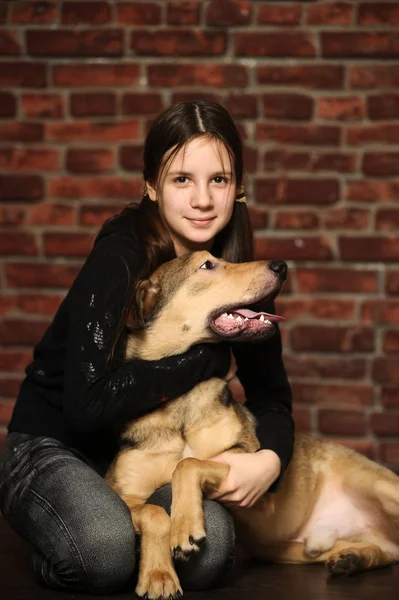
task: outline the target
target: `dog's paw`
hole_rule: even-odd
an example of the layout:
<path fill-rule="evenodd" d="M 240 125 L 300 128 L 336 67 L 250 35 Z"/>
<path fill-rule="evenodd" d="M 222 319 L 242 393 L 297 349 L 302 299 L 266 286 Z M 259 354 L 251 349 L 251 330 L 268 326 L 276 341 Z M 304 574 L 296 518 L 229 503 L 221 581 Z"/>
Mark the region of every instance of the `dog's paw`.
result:
<path fill-rule="evenodd" d="M 310 558 L 317 558 L 319 555 L 332 549 L 336 541 L 337 537 L 337 531 L 315 530 L 305 540 L 304 547 L 304 551 L 306 555 Z"/>
<path fill-rule="evenodd" d="M 348 551 L 332 554 L 329 558 L 326 564 L 329 572 L 332 577 L 344 577 L 361 570 L 361 556 L 354 550 L 348 549 Z"/>
<path fill-rule="evenodd" d="M 192 519 L 187 516 L 177 518 L 176 520 L 172 518 L 171 527 L 170 544 L 172 556 L 176 560 L 186 561 L 190 559 L 190 557 L 199 552 L 201 546 L 206 538 L 206 534 L 204 526 L 203 519 Z"/>
<path fill-rule="evenodd" d="M 183 596 L 183 592 L 178 578 L 174 570 L 175 569 L 153 569 L 145 573 L 140 573 L 138 583 L 135 591 L 137 596 L 146 600 L 180 600 Z"/>

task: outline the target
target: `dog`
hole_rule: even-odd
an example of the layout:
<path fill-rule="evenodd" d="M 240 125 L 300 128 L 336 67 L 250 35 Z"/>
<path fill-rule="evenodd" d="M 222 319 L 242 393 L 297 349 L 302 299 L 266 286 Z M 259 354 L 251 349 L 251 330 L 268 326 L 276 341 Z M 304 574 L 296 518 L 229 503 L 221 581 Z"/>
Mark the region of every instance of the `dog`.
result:
<path fill-rule="evenodd" d="M 156 410 L 125 425 L 121 434 L 121 448 L 106 473 L 107 482 L 129 507 L 135 529 L 141 538 L 141 553 L 136 594 L 150 598 L 180 598 L 182 591 L 172 560 L 186 560 L 199 550 L 206 535 L 202 506 L 203 496 L 218 490 L 228 473 L 228 465 L 208 460 L 223 451 L 254 452 L 259 449 L 254 417 L 243 405 L 234 401 L 225 380 L 212 378 Z M 308 434 L 297 434 L 293 457 L 275 494 L 266 494 L 252 507 L 231 510 L 235 524 L 238 541 L 250 556 L 269 561 L 295 563 L 326 563 L 330 576 L 341 576 L 392 564 L 399 560 L 399 477 L 389 470 L 345 447 Z M 194 344 L 206 342 L 263 340 L 272 334 L 281 317 L 264 313 L 259 307 L 279 293 L 286 276 L 286 264 L 280 261 L 232 264 L 216 258 L 205 250 L 177 258 L 160 266 L 148 280 L 139 282 L 136 288 L 136 310 L 130 315 L 126 357 L 153 360 L 184 352 Z M 170 518 L 163 508 L 145 503 L 154 491 L 167 482 L 172 482 L 173 497 Z"/>

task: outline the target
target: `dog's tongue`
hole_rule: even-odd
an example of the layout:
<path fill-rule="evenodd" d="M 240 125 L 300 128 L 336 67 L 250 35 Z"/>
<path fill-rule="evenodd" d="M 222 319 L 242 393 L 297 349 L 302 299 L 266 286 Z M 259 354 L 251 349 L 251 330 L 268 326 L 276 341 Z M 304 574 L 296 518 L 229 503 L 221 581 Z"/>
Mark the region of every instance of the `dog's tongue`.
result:
<path fill-rule="evenodd" d="M 250 319 L 255 318 L 262 315 L 271 321 L 281 321 L 285 320 L 284 317 L 278 316 L 280 315 L 275 315 L 264 312 L 256 312 L 249 309 L 242 308 L 244 309 L 235 309 L 234 312 L 244 317 L 246 317 Z"/>

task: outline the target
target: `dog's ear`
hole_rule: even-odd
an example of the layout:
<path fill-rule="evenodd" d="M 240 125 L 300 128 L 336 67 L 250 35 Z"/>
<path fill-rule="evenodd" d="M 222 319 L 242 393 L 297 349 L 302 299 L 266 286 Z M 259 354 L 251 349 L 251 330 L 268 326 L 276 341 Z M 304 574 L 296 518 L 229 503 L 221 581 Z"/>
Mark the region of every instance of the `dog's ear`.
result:
<path fill-rule="evenodd" d="M 145 327 L 146 324 L 155 306 L 160 295 L 161 290 L 160 281 L 156 278 L 149 278 L 151 279 L 141 281 L 137 283 L 135 293 L 135 306 L 128 319 L 127 323 L 128 329 L 136 329 Z"/>

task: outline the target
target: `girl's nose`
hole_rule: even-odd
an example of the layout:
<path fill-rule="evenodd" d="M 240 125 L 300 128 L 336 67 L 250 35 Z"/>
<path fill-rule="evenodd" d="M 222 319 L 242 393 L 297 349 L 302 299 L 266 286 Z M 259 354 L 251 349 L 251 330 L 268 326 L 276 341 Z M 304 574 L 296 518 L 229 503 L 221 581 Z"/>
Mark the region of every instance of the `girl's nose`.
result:
<path fill-rule="evenodd" d="M 195 188 L 192 198 L 191 203 L 193 207 L 206 208 L 213 206 L 213 201 L 212 196 L 208 187 L 206 186 L 199 186 Z"/>

